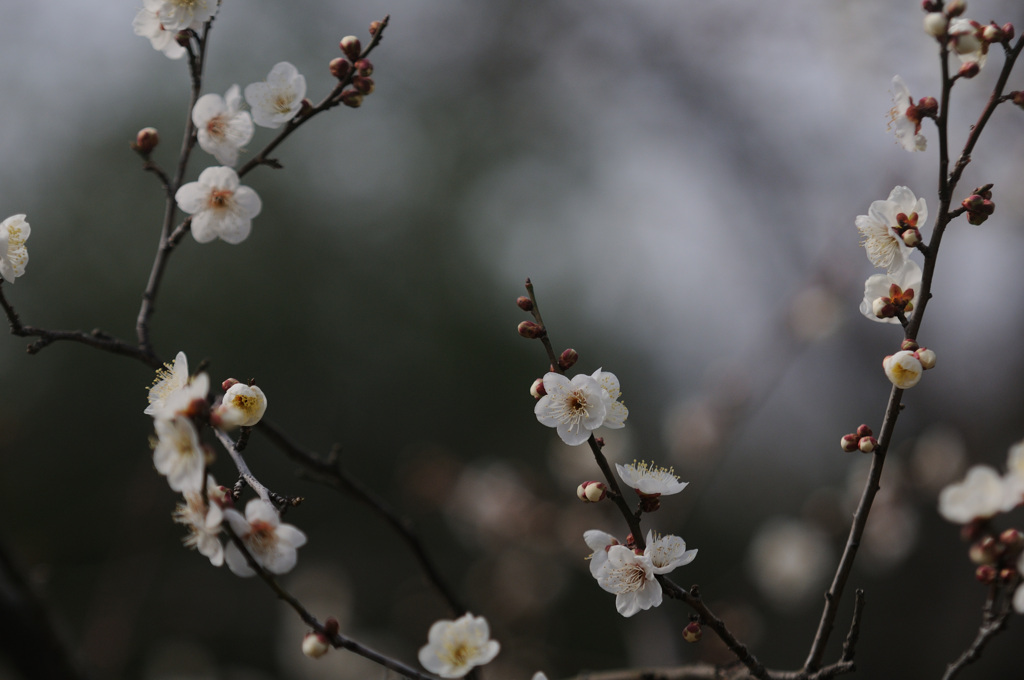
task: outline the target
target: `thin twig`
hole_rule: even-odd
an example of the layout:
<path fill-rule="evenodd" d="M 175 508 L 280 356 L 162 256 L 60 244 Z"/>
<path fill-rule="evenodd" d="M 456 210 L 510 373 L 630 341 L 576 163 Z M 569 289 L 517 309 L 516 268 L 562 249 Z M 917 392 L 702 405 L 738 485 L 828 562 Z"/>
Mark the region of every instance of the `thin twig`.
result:
<path fill-rule="evenodd" d="M 995 635 L 1007 627 L 1009 617 L 1012 612 L 1009 599 L 997 592 L 992 592 L 989 596 L 983 611 L 982 623 L 973 642 L 955 661 L 949 664 L 943 676 L 943 680 L 951 680 L 968 665 L 979 659 L 984 648 Z M 996 601 L 1000 602 L 997 607 Z"/>

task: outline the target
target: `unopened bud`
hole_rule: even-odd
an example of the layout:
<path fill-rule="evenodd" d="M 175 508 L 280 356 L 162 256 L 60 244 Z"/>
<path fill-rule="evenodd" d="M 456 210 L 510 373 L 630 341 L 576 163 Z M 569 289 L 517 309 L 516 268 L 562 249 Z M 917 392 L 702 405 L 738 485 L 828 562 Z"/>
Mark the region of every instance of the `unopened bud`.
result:
<path fill-rule="evenodd" d="M 922 238 L 919 229 L 915 228 L 909 228 L 904 230 L 901 236 L 902 240 L 907 246 L 913 248 L 922 242 Z"/>
<path fill-rule="evenodd" d="M 957 74 L 961 77 L 969 79 L 975 77 L 980 72 L 980 68 L 977 62 L 973 61 L 963 63 Z"/>
<path fill-rule="evenodd" d="M 941 5 L 933 0 L 922 0 L 922 8 L 926 13 L 939 11 L 941 9 Z"/>
<path fill-rule="evenodd" d="M 351 108 L 358 108 L 362 105 L 363 99 L 363 95 L 355 89 L 347 89 L 342 92 L 340 99 L 343 104 Z"/>
<path fill-rule="evenodd" d="M 586 481 L 577 487 L 577 496 L 581 501 L 593 503 L 604 499 L 607 495 L 607 488 L 604 483 L 597 481 Z"/>
<path fill-rule="evenodd" d="M 318 658 L 326 654 L 330 649 L 330 645 L 325 636 L 317 632 L 310 632 L 305 635 L 302 644 L 302 651 L 305 656 L 312 658 Z"/>
<path fill-rule="evenodd" d="M 1015 528 L 1011 528 L 1003 531 L 999 537 L 999 541 L 1005 545 L 1007 549 L 1014 550 L 1024 546 L 1024 534 Z"/>
<path fill-rule="evenodd" d="M 883 368 L 886 375 L 892 384 L 899 389 L 908 389 L 914 386 L 919 382 L 924 369 L 921 363 L 912 352 L 904 350 L 893 355 L 885 357 L 883 361 Z"/>
<path fill-rule="evenodd" d="M 359 75 L 364 76 L 371 76 L 373 73 L 373 65 L 371 61 L 367 59 L 360 59 L 354 63 L 354 67 Z"/>
<path fill-rule="evenodd" d="M 963 14 L 967 6 L 965 0 L 953 0 L 945 5 L 945 12 L 948 17 L 953 18 L 957 17 Z"/>
<path fill-rule="evenodd" d="M 851 452 L 857 450 L 859 439 L 856 434 L 847 434 L 842 437 L 841 442 L 841 447 L 844 452 Z"/>
<path fill-rule="evenodd" d="M 575 365 L 579 357 L 577 351 L 571 348 L 568 348 L 561 353 L 558 362 L 559 367 L 563 370 L 567 370 Z"/>
<path fill-rule="evenodd" d="M 702 630 L 700 624 L 696 621 L 691 621 L 684 629 L 682 634 L 685 641 L 689 643 L 695 643 L 701 640 L 702 634 Z"/>
<path fill-rule="evenodd" d="M 1005 546 L 1001 543 L 991 536 L 986 536 L 979 541 L 971 545 L 969 552 L 970 559 L 975 563 L 981 565 L 989 565 L 995 563 L 1005 550 Z"/>
<path fill-rule="evenodd" d="M 870 453 L 874 451 L 878 448 L 878 442 L 873 436 L 867 436 L 859 439 L 857 448 L 864 453 Z"/>
<path fill-rule="evenodd" d="M 878 318 L 892 318 L 895 314 L 895 308 L 890 301 L 882 297 L 877 297 L 872 302 L 872 313 Z"/>
<path fill-rule="evenodd" d="M 360 40 L 355 36 L 350 35 L 345 37 L 340 41 L 339 46 L 340 48 L 350 60 L 354 62 L 359 59 L 362 50 Z"/>
<path fill-rule="evenodd" d="M 226 392 L 228 390 L 235 385 L 239 383 L 238 379 L 230 378 L 223 381 L 221 385 L 222 390 Z"/>
<path fill-rule="evenodd" d="M 919 347 L 918 343 L 913 339 L 906 339 L 901 342 L 901 350 L 912 351 L 916 351 Z"/>
<path fill-rule="evenodd" d="M 1006 39 L 1002 28 L 993 23 L 984 27 L 982 31 L 982 38 L 986 41 L 992 43 L 1001 43 Z"/>
<path fill-rule="evenodd" d="M 1004 39 L 1008 41 L 1011 40 L 1015 37 L 1015 29 L 1013 23 L 1005 23 L 1001 28 L 1005 37 Z"/>
<path fill-rule="evenodd" d="M 324 623 L 324 633 L 330 637 L 337 635 L 340 629 L 340 622 L 334 617 L 328 617 Z"/>
<path fill-rule="evenodd" d="M 856 431 L 856 435 L 859 437 L 869 437 L 873 435 L 873 431 L 869 426 L 865 424 L 861 424 Z"/>
<path fill-rule="evenodd" d="M 971 195 L 962 201 L 961 206 L 969 211 L 979 211 L 983 205 L 985 198 L 979 194 L 976 193 Z"/>
<path fill-rule="evenodd" d="M 939 37 L 945 34 L 948 26 L 948 19 L 942 12 L 930 12 L 925 15 L 924 22 L 924 29 L 927 34 L 935 37 Z"/>
<path fill-rule="evenodd" d="M 915 354 L 921 363 L 923 369 L 927 370 L 933 368 L 936 362 L 936 355 L 934 351 L 926 348 L 920 348 Z"/>
<path fill-rule="evenodd" d="M 996 580 L 998 573 L 996 569 L 991 565 L 987 564 L 982 565 L 977 567 L 975 574 L 976 579 L 980 582 L 987 585 L 992 583 Z"/>
<path fill-rule="evenodd" d="M 544 328 L 535 322 L 529 321 L 523 321 L 518 326 L 518 332 L 523 338 L 534 339 L 541 337 L 544 333 Z"/>
<path fill-rule="evenodd" d="M 1008 95 L 1013 103 L 1019 107 L 1024 108 L 1024 91 L 1013 91 Z"/>
<path fill-rule="evenodd" d="M 539 378 L 535 380 L 530 389 L 530 393 L 535 399 L 539 399 L 547 394 L 544 386 L 543 379 Z"/>
<path fill-rule="evenodd" d="M 351 71 L 351 64 L 346 58 L 342 57 L 333 58 L 329 63 L 330 74 L 340 81 L 344 81 L 349 75 Z"/>
<path fill-rule="evenodd" d="M 353 76 L 352 83 L 353 87 L 360 93 L 364 95 L 371 94 L 375 88 L 375 84 L 372 78 L 361 76 Z"/>
<path fill-rule="evenodd" d="M 376 36 L 380 30 L 382 26 L 382 21 L 376 20 L 370 23 L 369 32 L 371 36 Z"/>
<path fill-rule="evenodd" d="M 517 306 L 524 311 L 529 312 L 534 309 L 534 305 L 532 301 L 529 297 L 523 296 L 519 296 L 516 301 Z"/>
<path fill-rule="evenodd" d="M 136 139 L 131 148 L 146 157 L 155 149 L 159 142 L 159 138 L 158 131 L 152 127 L 147 127 L 138 131 Z"/>

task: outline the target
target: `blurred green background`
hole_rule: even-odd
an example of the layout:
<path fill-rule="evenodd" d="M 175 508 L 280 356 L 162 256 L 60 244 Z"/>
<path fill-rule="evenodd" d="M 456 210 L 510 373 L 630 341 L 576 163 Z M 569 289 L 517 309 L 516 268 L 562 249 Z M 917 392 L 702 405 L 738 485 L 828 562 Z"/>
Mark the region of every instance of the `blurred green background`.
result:
<path fill-rule="evenodd" d="M 937 47 L 923 34 L 918 3 L 862 2 L 519 2 L 343 3 L 226 1 L 212 31 L 204 93 L 260 80 L 283 59 L 304 73 L 314 102 L 333 86 L 327 67 L 347 33 L 366 40 L 369 23 L 390 12 L 393 21 L 373 59 L 377 89 L 360 110 L 339 109 L 313 120 L 276 152 L 284 170 L 258 169 L 245 178 L 265 206 L 243 245 L 182 243 L 171 259 L 152 329 L 158 353 L 210 360 L 211 379 L 255 377 L 270 400 L 267 417 L 308 448 L 325 453 L 337 442 L 346 467 L 413 520 L 441 568 L 504 646 L 487 680 L 728 659 L 709 632 L 698 646 L 681 641 L 689 611 L 673 602 L 624 620 L 587 572 L 585 529 L 626 533 L 610 504 L 580 505 L 574 487 L 599 475 L 586 448 L 568 449 L 533 417 L 528 387 L 548 366 L 541 345 L 516 336 L 523 279 L 532 276 L 556 348 L 576 347 L 580 371 L 609 370 L 618 375 L 631 416 L 624 430 L 607 433 L 609 458 L 670 464 L 691 485 L 644 524 L 682 537 L 701 554 L 672 578 L 699 585 L 710 603 L 769 668 L 797 668 L 804 661 L 866 467 L 836 444 L 862 421 L 878 428 L 889 387 L 878 364 L 902 336 L 895 328 L 866 321 L 856 311 L 870 266 L 859 247 L 854 218 L 900 183 L 925 196 L 934 216 L 937 142 L 928 125 L 929 151 L 908 155 L 885 129 L 891 77 L 901 74 L 915 97 L 938 94 Z M 339 651 L 313 663 L 300 654 L 303 625 L 260 582 L 238 578 L 180 546 L 181 529 L 169 520 L 177 498 L 152 468 L 145 396 L 153 373 L 141 363 L 63 343 L 27 358 L 21 338 L 0 341 L 0 538 L 48 604 L 67 644 L 96 678 L 386 678 L 386 672 Z M 154 158 L 170 168 L 187 112 L 187 71 L 131 32 L 136 3 L 7 3 L 0 27 L 0 214 L 27 213 L 32 229 L 28 274 L 3 290 L 27 324 L 49 328 L 99 329 L 129 340 L 158 239 L 161 189 L 127 147 L 140 127 L 157 126 L 164 141 Z M 957 222 L 946 238 L 921 342 L 937 350 L 940 366 L 909 394 L 861 557 L 848 586 L 868 590 L 857 668 L 870 678 L 936 677 L 974 638 L 984 597 L 955 528 L 935 513 L 937 491 L 976 461 L 1003 467 L 1007 448 L 1024 435 L 1020 395 L 1021 359 L 1009 346 L 1024 330 L 1022 112 L 1007 106 L 995 115 L 960 188 L 995 182 L 996 215 L 980 228 Z M 295 571 L 283 579 L 319 617 L 338 616 L 344 633 L 412 664 L 433 620 L 450 617 L 405 548 L 371 511 L 300 476 L 284 456 L 255 434 L 246 455 L 254 473 L 274 490 L 308 499 L 286 517 L 309 535 Z M 958 150 L 1003 61 L 997 53 L 977 79 L 956 86 L 952 146 Z M 1007 677 L 1018 670 L 1016 619 L 963 677 Z M 1024 25 L 1019 2 L 970 3 L 970 17 Z M 849 595 L 826 659 L 834 661 L 849 620 Z M 196 149 L 188 179 L 215 160 Z M 224 455 L 212 470 L 226 484 L 233 475 Z M 0 678 L 20 678 L 0 657 Z M 253 153 L 273 136 L 258 128 Z"/>

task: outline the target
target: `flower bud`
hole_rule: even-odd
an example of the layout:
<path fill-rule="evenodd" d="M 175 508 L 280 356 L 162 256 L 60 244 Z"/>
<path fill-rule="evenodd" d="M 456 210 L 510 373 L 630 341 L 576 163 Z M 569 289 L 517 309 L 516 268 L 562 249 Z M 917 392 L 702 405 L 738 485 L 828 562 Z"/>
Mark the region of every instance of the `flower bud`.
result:
<path fill-rule="evenodd" d="M 995 563 L 1005 550 L 1005 546 L 1001 543 L 991 536 L 986 536 L 979 541 L 971 545 L 969 552 L 970 559 L 975 563 L 981 565 L 990 565 Z"/>
<path fill-rule="evenodd" d="M 843 451 L 850 452 L 857 450 L 859 439 L 856 434 L 847 434 L 842 437 L 841 442 L 841 447 Z"/>
<path fill-rule="evenodd" d="M 909 247 L 913 248 L 920 244 L 922 240 L 919 229 L 915 228 L 908 228 L 900 235 L 904 243 Z"/>
<path fill-rule="evenodd" d="M 910 351 L 903 350 L 893 355 L 885 357 L 883 361 L 883 368 L 887 377 L 893 385 L 900 389 L 907 389 L 914 386 L 919 382 L 924 369 L 919 359 Z"/>
<path fill-rule="evenodd" d="M 376 20 L 370 23 L 369 32 L 371 36 L 376 36 L 380 30 L 382 26 L 382 21 Z"/>
<path fill-rule="evenodd" d="M 889 300 L 883 297 L 877 297 L 872 302 L 872 312 L 875 317 L 880 318 L 892 318 L 895 314 L 895 308 Z"/>
<path fill-rule="evenodd" d="M 541 337 L 544 333 L 544 328 L 535 322 L 529 321 L 524 321 L 519 324 L 517 329 L 519 334 L 524 338 L 533 339 Z"/>
<path fill-rule="evenodd" d="M 1015 579 L 1017 575 L 1017 570 L 1010 568 L 1004 568 L 999 571 L 999 578 L 1002 582 L 1007 583 Z"/>
<path fill-rule="evenodd" d="M 605 445 L 605 441 L 604 441 L 603 437 L 595 437 L 595 442 L 598 447 L 602 449 Z"/>
<path fill-rule="evenodd" d="M 371 76 L 373 73 L 373 65 L 371 61 L 367 59 L 360 59 L 354 63 L 354 67 L 359 75 L 364 76 Z"/>
<path fill-rule="evenodd" d="M 1005 23 L 1001 28 L 1007 41 L 1012 40 L 1015 36 L 1015 29 L 1013 23 Z"/>
<path fill-rule="evenodd" d="M 346 58 L 340 57 L 332 59 L 329 63 L 330 74 L 340 81 L 343 81 L 347 78 L 351 71 L 351 64 Z"/>
<path fill-rule="evenodd" d="M 578 360 L 578 353 L 573 348 L 568 348 L 561 353 L 558 362 L 559 367 L 563 370 L 567 370 L 573 366 Z"/>
<path fill-rule="evenodd" d="M 695 643 L 701 640 L 702 634 L 702 630 L 700 624 L 696 621 L 691 621 L 684 629 L 682 634 L 685 641 L 689 643 Z"/>
<path fill-rule="evenodd" d="M 867 436 L 859 439 L 857 448 L 864 453 L 870 453 L 874 451 L 878 448 L 878 442 L 873 436 Z"/>
<path fill-rule="evenodd" d="M 934 367 L 936 362 L 936 355 L 934 351 L 926 348 L 922 348 L 914 353 L 920 362 L 925 371 Z"/>
<path fill-rule="evenodd" d="M 922 118 L 927 117 L 933 118 L 937 116 L 938 112 L 938 101 L 933 97 L 922 97 L 917 104 L 917 111 Z"/>
<path fill-rule="evenodd" d="M 324 623 L 324 633 L 328 636 L 332 637 L 338 634 L 340 627 L 339 621 L 334 617 L 328 617 Z"/>
<path fill-rule="evenodd" d="M 948 25 L 948 19 L 942 12 L 930 12 L 925 15 L 924 22 L 924 29 L 927 34 L 936 37 L 943 36 L 946 32 Z"/>
<path fill-rule="evenodd" d="M 861 424 L 856 431 L 856 435 L 859 437 L 868 437 L 873 436 L 873 431 L 869 426 L 865 424 Z"/>
<path fill-rule="evenodd" d="M 534 305 L 532 301 L 529 297 L 523 296 L 519 296 L 516 301 L 517 306 L 524 311 L 530 312 L 534 309 Z"/>
<path fill-rule="evenodd" d="M 958 76 L 968 79 L 975 77 L 980 72 L 980 68 L 977 62 L 973 61 L 963 63 L 958 72 Z"/>
<path fill-rule="evenodd" d="M 302 651 L 305 656 L 312 658 L 318 658 L 327 653 L 330 649 L 330 645 L 325 636 L 317 632 L 310 632 L 305 635 L 302 644 Z"/>
<path fill-rule="evenodd" d="M 353 87 L 361 94 L 366 95 L 371 94 L 375 88 L 375 84 L 371 77 L 359 76 L 353 76 L 352 83 Z"/>
<path fill-rule="evenodd" d="M 953 0 L 945 5 L 945 14 L 950 18 L 954 18 L 963 14 L 967 6 L 965 0 Z"/>
<path fill-rule="evenodd" d="M 236 379 L 230 378 L 223 381 L 221 385 L 222 390 L 227 391 L 232 387 L 240 382 Z"/>
<path fill-rule="evenodd" d="M 359 59 L 362 50 L 360 40 L 355 36 L 350 35 L 343 38 L 339 44 L 340 49 L 343 51 L 350 61 L 355 61 Z"/>
<path fill-rule="evenodd" d="M 135 142 L 132 146 L 133 149 L 144 156 L 149 155 L 155 149 L 159 142 L 159 138 L 158 131 L 152 127 L 147 127 L 138 131 Z"/>
<path fill-rule="evenodd" d="M 999 537 L 999 541 L 1005 545 L 1007 549 L 1013 550 L 1024 547 L 1024 534 L 1020 531 L 1014 528 L 1003 530 Z"/>
<path fill-rule="evenodd" d="M 530 393 L 535 399 L 539 399 L 547 394 L 544 386 L 543 379 L 537 378 L 531 386 Z"/>
<path fill-rule="evenodd" d="M 363 95 L 354 89 L 347 89 L 342 92 L 340 99 L 343 104 L 351 108 L 358 108 L 362 105 Z"/>
<path fill-rule="evenodd" d="M 980 582 L 987 585 L 993 583 L 997 577 L 997 570 L 992 565 L 984 564 L 977 567 L 975 574 L 976 579 Z"/>
<path fill-rule="evenodd" d="M 913 339 L 906 339 L 901 342 L 901 350 L 912 351 L 916 351 L 919 347 L 918 343 Z"/>
<path fill-rule="evenodd" d="M 986 41 L 992 43 L 1001 43 L 1006 39 L 1002 28 L 992 22 L 992 24 L 985 26 L 982 32 L 982 38 Z"/>
<path fill-rule="evenodd" d="M 607 496 L 607 488 L 604 483 L 597 481 L 586 481 L 577 487 L 577 495 L 580 500 L 586 502 L 598 502 Z"/>

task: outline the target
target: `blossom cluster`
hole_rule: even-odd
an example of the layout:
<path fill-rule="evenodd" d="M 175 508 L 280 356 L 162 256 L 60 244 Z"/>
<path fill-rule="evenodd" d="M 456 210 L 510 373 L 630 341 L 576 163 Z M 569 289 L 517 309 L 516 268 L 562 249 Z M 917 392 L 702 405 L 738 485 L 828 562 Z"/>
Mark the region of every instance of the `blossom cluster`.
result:
<path fill-rule="evenodd" d="M 226 487 L 220 486 L 206 471 L 213 454 L 200 440 L 200 428 L 208 424 L 224 429 L 255 425 L 266 410 L 266 397 L 258 387 L 233 380 L 225 381 L 226 393 L 211 407 L 209 403 L 210 382 L 207 374 L 190 375 L 186 355 L 179 351 L 174 362 L 158 370 L 148 395 L 149 404 L 144 412 L 154 418 L 153 462 L 157 471 L 166 477 L 171 490 L 182 493 L 184 500 L 173 513 L 174 520 L 189 529 L 183 543 L 208 558 L 215 567 L 226 563 L 233 572 L 241 576 L 256 575 L 245 556 L 233 541 L 223 545 L 219 539 L 225 520 L 256 563 L 271 573 L 285 573 L 293 568 L 297 559 L 296 549 L 307 541 L 302 531 L 290 525 L 281 524 L 278 511 L 267 501 L 255 498 L 247 503 L 244 516 L 234 508 L 234 497 Z"/>

